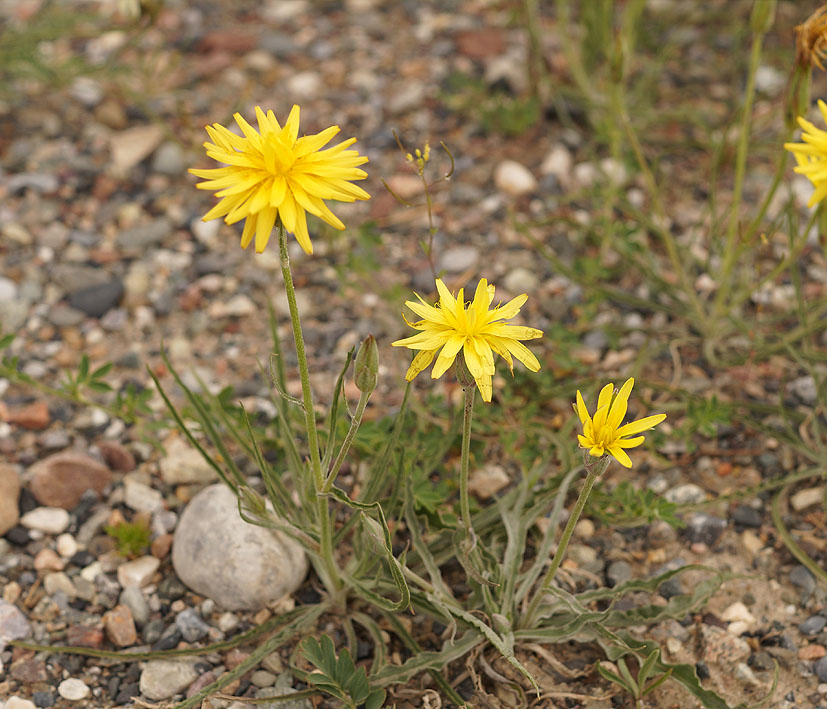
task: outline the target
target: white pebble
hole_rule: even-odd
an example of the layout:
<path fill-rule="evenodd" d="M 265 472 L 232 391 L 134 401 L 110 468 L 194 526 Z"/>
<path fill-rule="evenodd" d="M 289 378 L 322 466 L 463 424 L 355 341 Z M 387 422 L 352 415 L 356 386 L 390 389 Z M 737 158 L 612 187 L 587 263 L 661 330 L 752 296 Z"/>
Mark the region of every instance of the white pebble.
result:
<path fill-rule="evenodd" d="M 137 586 L 140 588 L 148 584 L 160 565 L 160 561 L 156 558 L 151 556 L 145 556 L 138 559 L 124 563 L 118 568 L 117 572 L 118 582 L 124 587 L 131 585 Z"/>
<path fill-rule="evenodd" d="M 78 546 L 74 537 L 68 533 L 63 533 L 58 536 L 56 540 L 56 548 L 61 557 L 70 558 L 78 551 Z"/>
<path fill-rule="evenodd" d="M 62 681 L 58 687 L 58 692 L 62 698 L 71 701 L 78 701 L 84 699 L 90 695 L 90 688 L 81 680 L 74 678 L 70 678 Z"/>
<path fill-rule="evenodd" d="M 13 696 L 8 698 L 2 708 L 5 709 L 36 709 L 36 705 L 32 701 L 15 696 Z"/>
<path fill-rule="evenodd" d="M 507 160 L 502 162 L 496 167 L 494 177 L 495 184 L 499 190 L 513 197 L 516 197 L 533 192 L 537 189 L 538 184 L 536 179 L 526 167 L 515 161 Z"/>
<path fill-rule="evenodd" d="M 20 519 L 20 524 L 28 529 L 40 531 L 46 534 L 58 535 L 65 531 L 69 524 L 70 520 L 69 514 L 67 510 L 61 508 L 45 507 L 38 507 L 24 514 Z"/>

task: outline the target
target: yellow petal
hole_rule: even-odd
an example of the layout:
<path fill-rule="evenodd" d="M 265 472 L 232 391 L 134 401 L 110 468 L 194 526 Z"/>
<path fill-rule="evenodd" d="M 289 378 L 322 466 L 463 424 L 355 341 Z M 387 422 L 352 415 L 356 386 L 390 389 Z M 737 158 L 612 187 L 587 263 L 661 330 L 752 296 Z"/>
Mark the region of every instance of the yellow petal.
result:
<path fill-rule="evenodd" d="M 627 468 L 632 468 L 632 461 L 623 449 L 615 445 L 611 445 L 613 446 L 609 446 L 608 451 L 620 464 Z"/>
<path fill-rule="evenodd" d="M 637 421 L 631 422 L 617 429 L 616 433 L 617 437 L 624 437 L 636 434 L 653 428 L 666 418 L 666 414 L 658 414 L 646 417 Z"/>
<path fill-rule="evenodd" d="M 589 414 L 586 406 L 582 397 L 581 392 L 577 389 L 576 398 L 576 407 L 578 416 L 582 424 L 584 425 L 592 420 Z"/>
<path fill-rule="evenodd" d="M 255 247 L 256 253 L 262 253 L 268 242 L 274 226 L 277 210 L 271 207 L 265 207 L 258 215 L 255 240 Z"/>
<path fill-rule="evenodd" d="M 614 389 L 614 383 L 609 383 L 602 388 L 600 392 L 597 405 L 597 409 L 593 418 L 594 427 L 596 431 L 602 429 L 605 424 Z"/>
<path fill-rule="evenodd" d="M 629 378 L 622 386 L 618 394 L 611 405 L 606 424 L 611 430 L 617 429 L 622 422 L 626 414 L 628 405 L 628 399 L 634 383 L 634 378 Z"/>
<path fill-rule="evenodd" d="M 414 357 L 405 377 L 406 381 L 411 381 L 422 371 L 429 366 L 435 355 L 438 350 L 436 349 L 419 351 Z"/>

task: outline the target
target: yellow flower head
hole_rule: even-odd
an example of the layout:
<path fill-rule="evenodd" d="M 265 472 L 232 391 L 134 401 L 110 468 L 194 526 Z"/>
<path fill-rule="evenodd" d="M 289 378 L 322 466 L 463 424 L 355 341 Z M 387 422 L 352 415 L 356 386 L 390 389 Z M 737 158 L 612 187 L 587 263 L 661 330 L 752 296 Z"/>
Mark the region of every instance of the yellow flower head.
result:
<path fill-rule="evenodd" d="M 808 207 L 812 207 L 827 196 L 827 131 L 821 130 L 800 115 L 797 120 L 803 130 L 802 137 L 803 143 L 785 143 L 784 148 L 792 152 L 798 164 L 794 169 L 795 172 L 806 176 L 813 184 L 815 189 L 808 203 Z M 819 99 L 818 106 L 826 124 L 827 122 L 827 104 Z"/>
<path fill-rule="evenodd" d="M 541 368 L 538 359 L 519 341 L 540 338 L 543 333 L 538 329 L 508 324 L 504 321 L 516 316 L 528 298 L 524 293 L 505 304 L 489 309 L 495 295 L 495 287 L 482 278 L 478 284 L 473 301 L 465 307 L 464 289 L 460 289 L 455 299 L 441 280 L 437 278 L 436 285 L 440 298 L 436 306 L 429 305 L 417 294 L 420 302 L 406 301 L 406 306 L 423 319 L 417 322 L 408 324 L 421 331 L 415 335 L 392 343 L 393 346 L 402 346 L 419 351 L 415 356 L 406 375 L 406 380 L 410 381 L 419 373 L 429 366 L 439 351 L 437 359 L 432 371 L 432 378 L 437 379 L 450 367 L 459 352 L 463 352 L 465 362 L 479 389 L 484 401 L 490 402 L 492 397 L 492 377 L 495 371 L 493 354 L 496 353 L 505 359 L 513 372 L 512 354 L 529 369 L 536 372 Z"/>
<path fill-rule="evenodd" d="M 241 240 L 241 247 L 246 249 L 255 235 L 255 251 L 260 254 L 265 248 L 277 218 L 294 236 L 307 254 L 313 251 L 306 223 L 306 213 L 310 212 L 337 229 L 344 229 L 344 224 L 332 213 L 323 200 L 330 199 L 346 202 L 369 199 L 370 195 L 350 181 L 363 179 L 368 175 L 357 167 L 369 161 L 355 150 L 345 150 L 357 140 L 353 137 L 331 148 L 321 150 L 340 130 L 336 125 L 316 134 L 298 138 L 300 108 L 295 104 L 282 128 L 271 110 L 266 113 L 259 107 L 255 108 L 258 124 L 258 132 L 237 112 L 234 117 L 244 136 L 239 136 L 220 124 L 205 127 L 213 142 L 204 142 L 207 155 L 226 166 L 213 169 L 189 169 L 191 173 L 208 180 L 197 185 L 199 189 L 218 190 L 215 195 L 222 198 L 203 218 L 204 222 L 222 216 L 229 225 L 246 218 Z"/>
<path fill-rule="evenodd" d="M 589 414 L 579 389 L 577 392 L 575 410 L 583 426 L 583 435 L 577 435 L 581 447 L 587 449 L 592 457 L 601 457 L 608 452 L 625 467 L 630 468 L 632 463 L 624 449 L 639 446 L 644 442 L 644 436 L 628 437 L 653 428 L 666 418 L 666 414 L 656 414 L 621 426 L 627 411 L 627 402 L 635 380 L 629 377 L 615 396 L 614 383 L 605 385 L 599 395 L 597 409 L 593 418 Z"/>

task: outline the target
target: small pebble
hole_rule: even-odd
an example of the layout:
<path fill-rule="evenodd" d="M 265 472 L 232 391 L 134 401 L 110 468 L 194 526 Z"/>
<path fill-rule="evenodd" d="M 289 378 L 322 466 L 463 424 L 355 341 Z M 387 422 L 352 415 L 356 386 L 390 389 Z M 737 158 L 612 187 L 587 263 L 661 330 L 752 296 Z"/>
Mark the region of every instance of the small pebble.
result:
<path fill-rule="evenodd" d="M 803 565 L 798 565 L 790 572 L 790 582 L 802 592 L 802 594 L 808 597 L 813 593 L 816 587 L 816 580 L 812 573 Z"/>
<path fill-rule="evenodd" d="M 739 601 L 732 604 L 725 609 L 721 615 L 721 619 L 728 622 L 734 622 L 739 621 L 750 624 L 757 622 L 755 618 L 749 611 L 745 604 Z"/>
<path fill-rule="evenodd" d="M 151 660 L 146 663 L 140 677 L 140 690 L 145 697 L 153 701 L 168 699 L 185 690 L 191 683 L 197 679 L 198 675 L 194 662 L 186 660 Z"/>
<path fill-rule="evenodd" d="M 253 684 L 258 687 L 268 687 L 273 685 L 276 680 L 276 675 L 266 670 L 258 670 L 251 675 L 250 679 Z"/>
<path fill-rule="evenodd" d="M 763 516 L 760 511 L 746 505 L 739 505 L 733 510 L 732 517 L 734 523 L 746 527 L 759 528 L 763 521 Z"/>
<path fill-rule="evenodd" d="M 814 487 L 800 490 L 790 497 L 790 503 L 795 511 L 801 511 L 811 506 L 818 504 L 823 503 L 825 491 L 824 487 Z"/>
<path fill-rule="evenodd" d="M 687 537 L 691 542 L 704 544 L 711 547 L 720 537 L 727 525 L 727 520 L 703 513 L 695 513 L 689 520 L 685 532 Z"/>
<path fill-rule="evenodd" d="M 820 658 L 815 664 L 813 669 L 818 677 L 819 681 L 823 682 L 827 682 L 827 656 Z"/>
<path fill-rule="evenodd" d="M 74 678 L 70 678 L 62 681 L 58 687 L 58 692 L 61 697 L 69 701 L 79 701 L 88 697 L 90 693 L 90 689 L 82 680 Z"/>
<path fill-rule="evenodd" d="M 617 586 L 631 579 L 632 575 L 632 569 L 629 563 L 623 560 L 618 560 L 611 563 L 607 569 L 606 574 L 607 580 L 610 586 Z"/>
<path fill-rule="evenodd" d="M 150 556 L 146 556 L 125 563 L 118 567 L 117 573 L 118 581 L 122 587 L 133 585 L 141 588 L 149 584 L 153 576 L 160 566 L 160 562 L 157 558 Z"/>
<path fill-rule="evenodd" d="M 810 661 L 817 660 L 827 655 L 827 649 L 823 645 L 815 644 L 807 645 L 801 648 L 798 653 L 799 659 Z"/>
<path fill-rule="evenodd" d="M 122 591 L 119 598 L 119 602 L 129 608 L 135 623 L 138 627 L 142 627 L 147 623 L 150 613 L 149 605 L 143 593 L 139 587 L 134 585 L 127 585 Z"/>
<path fill-rule="evenodd" d="M 32 693 L 32 700 L 36 707 L 45 708 L 54 706 L 55 702 L 55 697 L 53 693 L 49 691 L 36 691 Z"/>
<path fill-rule="evenodd" d="M 706 493 L 703 489 L 696 485 L 691 483 L 685 483 L 672 488 L 664 493 L 664 498 L 668 501 L 679 505 L 686 504 L 696 504 L 706 500 Z"/>
<path fill-rule="evenodd" d="M 818 615 L 813 615 L 808 618 L 798 626 L 800 632 L 804 635 L 811 636 L 816 635 L 822 631 L 827 624 L 827 620 L 825 617 Z"/>
<path fill-rule="evenodd" d="M 194 609 L 189 608 L 180 612 L 176 617 L 175 623 L 183 638 L 188 642 L 196 642 L 208 634 L 210 627 L 198 614 Z"/>
<path fill-rule="evenodd" d="M 28 529 L 42 532 L 45 534 L 58 535 L 65 531 L 69 524 L 70 520 L 69 512 L 65 509 L 53 507 L 38 507 L 24 514 L 20 519 L 20 524 Z"/>
<path fill-rule="evenodd" d="M 3 706 L 3 709 L 36 709 L 36 705 L 30 700 L 14 696 L 8 698 Z"/>
<path fill-rule="evenodd" d="M 236 615 L 228 611 L 223 613 L 222 613 L 217 622 L 217 626 L 222 632 L 227 633 L 235 629 L 238 625 L 240 621 Z"/>
<path fill-rule="evenodd" d="M 56 540 L 56 548 L 61 557 L 68 559 L 72 558 L 78 552 L 78 546 L 76 540 L 71 534 L 63 533 L 58 536 Z"/>

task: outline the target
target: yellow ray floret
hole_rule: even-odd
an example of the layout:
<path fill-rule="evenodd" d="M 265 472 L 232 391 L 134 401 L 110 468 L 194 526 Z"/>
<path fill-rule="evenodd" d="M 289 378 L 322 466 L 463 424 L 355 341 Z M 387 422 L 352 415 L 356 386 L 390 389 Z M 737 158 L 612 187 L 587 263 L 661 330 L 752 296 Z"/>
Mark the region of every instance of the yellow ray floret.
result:
<path fill-rule="evenodd" d="M 313 214 L 340 231 L 344 226 L 323 201 L 330 199 L 346 202 L 369 199 L 370 195 L 352 182 L 368 176 L 358 166 L 368 162 L 368 158 L 348 149 L 357 139 L 352 138 L 330 148 L 321 150 L 339 131 L 338 126 L 332 126 L 317 134 L 298 137 L 300 108 L 294 105 L 284 125 L 280 125 L 271 109 L 266 113 L 256 105 L 258 131 L 238 113 L 234 115 L 241 137 L 218 123 L 205 128 L 212 142 L 204 142 L 207 156 L 225 165 L 210 169 L 189 169 L 191 173 L 206 180 L 196 187 L 215 191 L 220 200 L 203 218 L 205 222 L 222 216 L 229 225 L 245 219 L 240 245 L 245 248 L 255 239 L 255 249 L 258 254 L 264 250 L 277 219 L 293 234 L 306 253 L 312 253 L 313 249 L 307 227 L 306 213 Z"/>
<path fill-rule="evenodd" d="M 666 414 L 659 414 L 648 416 L 640 420 L 621 425 L 626 414 L 629 395 L 634 384 L 634 378 L 629 378 L 617 393 L 611 383 L 603 387 L 598 398 L 597 408 L 592 418 L 589 414 L 579 389 L 576 395 L 575 410 L 583 426 L 583 434 L 577 437 L 582 448 L 588 449 L 590 456 L 601 457 L 607 453 L 611 455 L 625 467 L 630 468 L 633 463 L 624 449 L 636 447 L 644 443 L 644 436 L 634 436 L 644 431 L 652 429 L 666 418 Z"/>
<path fill-rule="evenodd" d="M 804 118 L 799 116 L 797 120 L 803 131 L 802 136 L 803 143 L 785 143 L 783 147 L 793 153 L 797 163 L 794 171 L 805 176 L 812 182 L 815 189 L 808 203 L 808 207 L 812 207 L 827 197 L 827 131 L 821 130 L 812 123 Z M 818 104 L 823 120 L 827 125 L 827 104 L 819 99 Z"/>
<path fill-rule="evenodd" d="M 406 322 L 420 332 L 415 335 L 392 343 L 393 346 L 401 346 L 417 351 L 406 375 L 406 380 L 410 381 L 436 359 L 432 372 L 432 378 L 439 378 L 444 374 L 461 351 L 484 401 L 490 402 L 492 397 L 492 377 L 495 371 L 494 353 L 504 358 L 513 372 L 513 356 L 535 373 L 541 367 L 536 357 L 519 341 L 539 338 L 544 334 L 538 329 L 508 324 L 504 321 L 516 316 L 527 299 L 525 293 L 505 304 L 489 309 L 494 299 L 495 287 L 482 278 L 479 283 L 472 302 L 466 305 L 464 298 L 464 289 L 460 289 L 455 299 L 442 280 L 436 279 L 439 302 L 433 307 L 417 295 L 419 302 L 406 301 L 406 306 L 422 319 L 414 323 Z"/>

